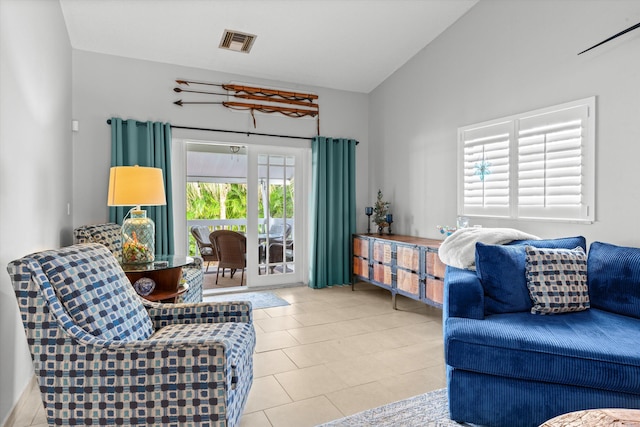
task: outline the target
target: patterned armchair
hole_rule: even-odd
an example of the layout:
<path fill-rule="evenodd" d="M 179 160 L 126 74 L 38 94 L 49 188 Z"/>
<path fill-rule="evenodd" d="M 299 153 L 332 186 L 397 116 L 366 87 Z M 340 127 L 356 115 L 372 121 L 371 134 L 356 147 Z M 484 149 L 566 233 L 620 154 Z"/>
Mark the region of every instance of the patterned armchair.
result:
<path fill-rule="evenodd" d="M 7 269 L 12 279 L 49 425 L 133 425 L 234 426 L 238 423 L 252 383 L 252 356 L 255 346 L 255 333 L 250 302 L 182 304 L 161 304 L 146 302 L 134 292 L 115 257 L 103 245 L 91 243 L 31 254 L 10 263 Z"/>
<path fill-rule="evenodd" d="M 75 243 L 100 243 L 109 248 L 114 255 L 119 259 L 121 258 L 122 250 L 121 226 L 114 223 L 105 223 L 107 224 L 86 225 L 74 229 L 74 233 Z M 178 302 L 194 303 L 202 301 L 203 285 L 202 259 L 196 256 L 193 263 L 182 268 L 182 277 L 189 285 L 188 291 L 179 297 Z"/>

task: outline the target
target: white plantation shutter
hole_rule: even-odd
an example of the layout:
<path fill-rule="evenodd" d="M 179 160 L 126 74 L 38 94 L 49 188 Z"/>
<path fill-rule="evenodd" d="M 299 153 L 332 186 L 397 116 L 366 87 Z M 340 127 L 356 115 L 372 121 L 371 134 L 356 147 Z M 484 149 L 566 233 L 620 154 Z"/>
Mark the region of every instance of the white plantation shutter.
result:
<path fill-rule="evenodd" d="M 510 204 L 509 156 L 512 127 L 510 122 L 492 124 L 492 125 L 466 129 L 461 132 L 461 136 L 463 147 L 463 198 L 464 210 L 463 214 L 472 215 L 508 216 Z"/>
<path fill-rule="evenodd" d="M 459 129 L 460 182 L 458 192 L 458 213 L 464 215 L 578 221 L 590 222 L 594 220 L 595 154 L 595 97 L 466 127 Z"/>
<path fill-rule="evenodd" d="M 588 106 L 580 105 L 571 108 L 520 118 L 518 124 L 518 217 L 569 219 L 578 219 L 587 208 L 583 195 L 585 179 L 583 169 L 585 158 L 583 151 L 588 115 Z"/>

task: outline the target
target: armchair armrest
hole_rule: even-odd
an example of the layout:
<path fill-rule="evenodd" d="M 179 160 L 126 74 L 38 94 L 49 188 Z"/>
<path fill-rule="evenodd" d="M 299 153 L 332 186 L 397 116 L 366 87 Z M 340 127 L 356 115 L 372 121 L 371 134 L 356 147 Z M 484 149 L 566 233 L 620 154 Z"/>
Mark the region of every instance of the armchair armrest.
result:
<path fill-rule="evenodd" d="M 203 266 L 203 259 L 199 256 L 193 256 L 193 262 L 183 267 L 186 268 L 192 268 L 199 269 L 201 270 Z"/>
<path fill-rule="evenodd" d="M 146 302 L 144 302 L 155 329 L 159 328 L 172 324 L 205 323 L 240 322 L 252 324 L 252 307 L 251 302 L 246 301 L 189 303 L 179 304 L 165 304 Z"/>
<path fill-rule="evenodd" d="M 443 318 L 454 317 L 460 317 L 476 319 L 484 319 L 484 291 L 481 282 L 474 271 L 456 268 L 451 266 L 447 266 L 445 275 L 444 290 Z"/>

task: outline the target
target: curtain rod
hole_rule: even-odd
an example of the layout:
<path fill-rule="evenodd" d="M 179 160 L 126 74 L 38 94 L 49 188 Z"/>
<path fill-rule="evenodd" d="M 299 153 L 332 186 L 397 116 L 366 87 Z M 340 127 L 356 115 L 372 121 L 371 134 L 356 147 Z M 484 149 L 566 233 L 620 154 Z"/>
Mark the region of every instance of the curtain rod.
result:
<path fill-rule="evenodd" d="M 193 127 L 183 126 L 171 125 L 170 124 L 171 128 L 191 130 L 205 131 L 216 132 L 231 133 L 247 135 L 248 136 L 252 135 L 261 136 L 274 137 L 294 139 L 313 140 L 315 137 L 308 137 L 294 136 L 274 134 L 261 133 L 246 131 L 247 132 L 240 131 L 220 129 Z M 106 119 L 107 124 L 111 125 L 111 119 Z M 356 141 L 356 145 L 358 145 L 360 141 Z M 143 124 L 145 122 L 138 122 Z"/>
<path fill-rule="evenodd" d="M 231 133 L 247 135 L 248 136 L 252 135 L 274 137 L 295 139 L 312 140 L 314 137 L 308 137 L 294 136 L 274 134 L 262 133 L 253 132 L 247 131 L 246 132 L 240 131 L 220 129 L 205 128 L 171 125 L 171 128 L 191 130 L 205 131 L 216 132 Z M 111 125 L 111 119 L 107 119 L 107 124 Z"/>

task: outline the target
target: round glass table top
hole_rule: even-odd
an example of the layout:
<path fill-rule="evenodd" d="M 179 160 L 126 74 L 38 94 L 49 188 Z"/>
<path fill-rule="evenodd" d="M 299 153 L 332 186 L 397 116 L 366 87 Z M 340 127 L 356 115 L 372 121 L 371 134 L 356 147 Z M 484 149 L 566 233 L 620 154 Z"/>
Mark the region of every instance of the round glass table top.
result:
<path fill-rule="evenodd" d="M 176 255 L 157 255 L 156 253 L 154 262 L 141 264 L 124 264 L 120 261 L 123 271 L 128 272 L 135 272 L 156 271 L 179 267 L 182 267 L 193 262 L 193 258 L 192 257 Z"/>

